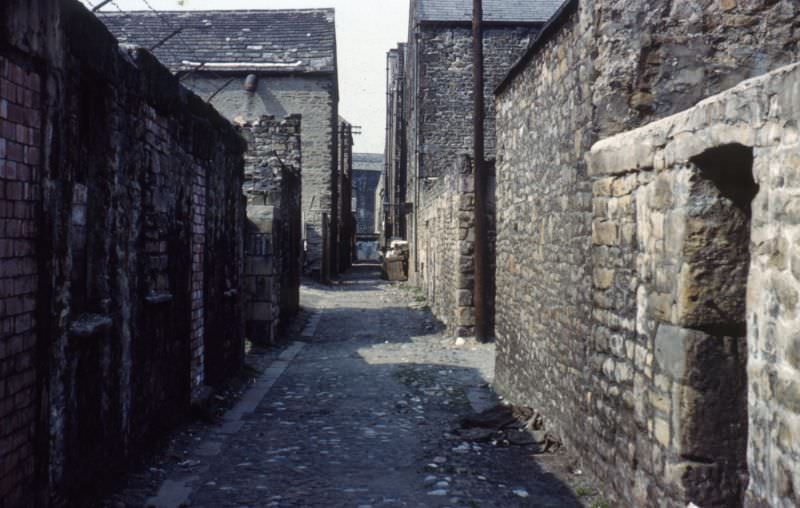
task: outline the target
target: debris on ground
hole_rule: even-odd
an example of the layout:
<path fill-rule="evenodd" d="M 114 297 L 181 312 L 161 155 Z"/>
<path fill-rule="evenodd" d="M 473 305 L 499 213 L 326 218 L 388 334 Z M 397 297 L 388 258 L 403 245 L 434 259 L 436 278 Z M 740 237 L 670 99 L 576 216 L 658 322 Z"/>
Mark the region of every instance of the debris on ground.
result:
<path fill-rule="evenodd" d="M 553 453 L 559 450 L 562 444 L 558 437 L 544 430 L 543 419 L 541 415 L 528 407 L 500 404 L 481 412 L 468 415 L 459 419 L 459 428 L 453 430 L 452 435 L 454 439 L 471 442 L 490 442 L 496 446 L 520 446 L 531 447 L 531 451 L 535 454 L 542 453 Z"/>

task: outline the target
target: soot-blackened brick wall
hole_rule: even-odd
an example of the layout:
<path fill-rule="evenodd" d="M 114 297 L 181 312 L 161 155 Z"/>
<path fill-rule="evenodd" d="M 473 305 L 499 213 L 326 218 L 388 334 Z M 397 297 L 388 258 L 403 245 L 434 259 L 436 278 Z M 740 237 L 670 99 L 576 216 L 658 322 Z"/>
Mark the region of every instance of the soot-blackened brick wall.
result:
<path fill-rule="evenodd" d="M 10 0 L 0 4 L 0 241 L 2 304 L 0 329 L 0 506 L 79 505 L 109 484 L 130 458 L 181 417 L 203 385 L 221 380 L 241 366 L 243 339 L 240 306 L 241 237 L 245 205 L 241 195 L 244 141 L 227 121 L 186 89 L 145 50 L 120 48 L 102 24 L 78 2 L 69 0 Z"/>
<path fill-rule="evenodd" d="M 41 145 L 41 79 L 39 74 L 0 56 L 0 423 L 0 506 L 13 506 L 21 502 L 26 494 L 30 494 L 34 478 L 34 461 L 38 412 L 40 371 L 37 367 L 37 350 L 38 346 L 36 304 L 38 284 L 38 272 L 36 239 L 42 191 L 39 185 Z"/>

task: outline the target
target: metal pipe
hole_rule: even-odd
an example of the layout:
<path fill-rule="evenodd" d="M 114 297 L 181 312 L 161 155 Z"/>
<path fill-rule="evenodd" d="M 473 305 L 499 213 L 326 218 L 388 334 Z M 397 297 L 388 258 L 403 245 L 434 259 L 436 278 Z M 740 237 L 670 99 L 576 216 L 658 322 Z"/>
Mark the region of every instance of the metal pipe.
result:
<path fill-rule="evenodd" d="M 483 17 L 482 0 L 473 0 L 473 87 L 474 107 L 473 148 L 475 207 L 474 211 L 475 233 L 474 263 L 475 275 L 473 302 L 475 315 L 475 339 L 484 343 L 490 339 L 490 286 L 489 271 L 487 209 L 486 202 L 487 186 L 484 139 L 484 119 L 485 115 L 484 100 L 483 47 Z"/>

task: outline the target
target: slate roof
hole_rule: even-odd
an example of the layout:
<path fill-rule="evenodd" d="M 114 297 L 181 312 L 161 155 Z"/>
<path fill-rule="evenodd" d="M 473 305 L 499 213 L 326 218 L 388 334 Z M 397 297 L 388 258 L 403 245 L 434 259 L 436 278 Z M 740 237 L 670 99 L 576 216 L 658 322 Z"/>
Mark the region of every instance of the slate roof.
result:
<path fill-rule="evenodd" d="M 334 9 L 300 9 L 293 10 L 184 11 L 163 11 L 158 14 L 151 11 L 115 12 L 99 12 L 99 16 L 121 43 L 151 48 L 179 28 L 182 32 L 153 51 L 157 58 L 174 72 L 193 69 L 203 62 L 202 70 L 270 73 L 305 72 L 336 72 L 336 49 Z"/>
<path fill-rule="evenodd" d="M 534 22 L 545 23 L 553 15 L 564 2 L 564 0 L 483 0 L 484 21 L 493 22 Z M 438 21 L 461 22 L 472 21 L 472 0 L 416 0 L 417 5 L 416 10 L 417 21 Z"/>

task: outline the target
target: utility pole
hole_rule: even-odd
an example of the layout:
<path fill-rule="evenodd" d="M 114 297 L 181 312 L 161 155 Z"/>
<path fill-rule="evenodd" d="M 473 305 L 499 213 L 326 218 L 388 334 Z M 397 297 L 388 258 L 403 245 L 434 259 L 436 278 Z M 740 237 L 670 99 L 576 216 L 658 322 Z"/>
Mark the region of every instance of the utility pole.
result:
<path fill-rule="evenodd" d="M 486 200 L 487 186 L 484 139 L 484 118 L 485 114 L 484 103 L 483 46 L 483 17 L 482 0 L 473 0 L 473 79 L 474 108 L 473 149 L 475 206 L 474 211 L 475 235 L 474 258 L 475 277 L 473 298 L 475 311 L 475 339 L 482 342 L 490 341 L 490 292 L 487 211 Z"/>

